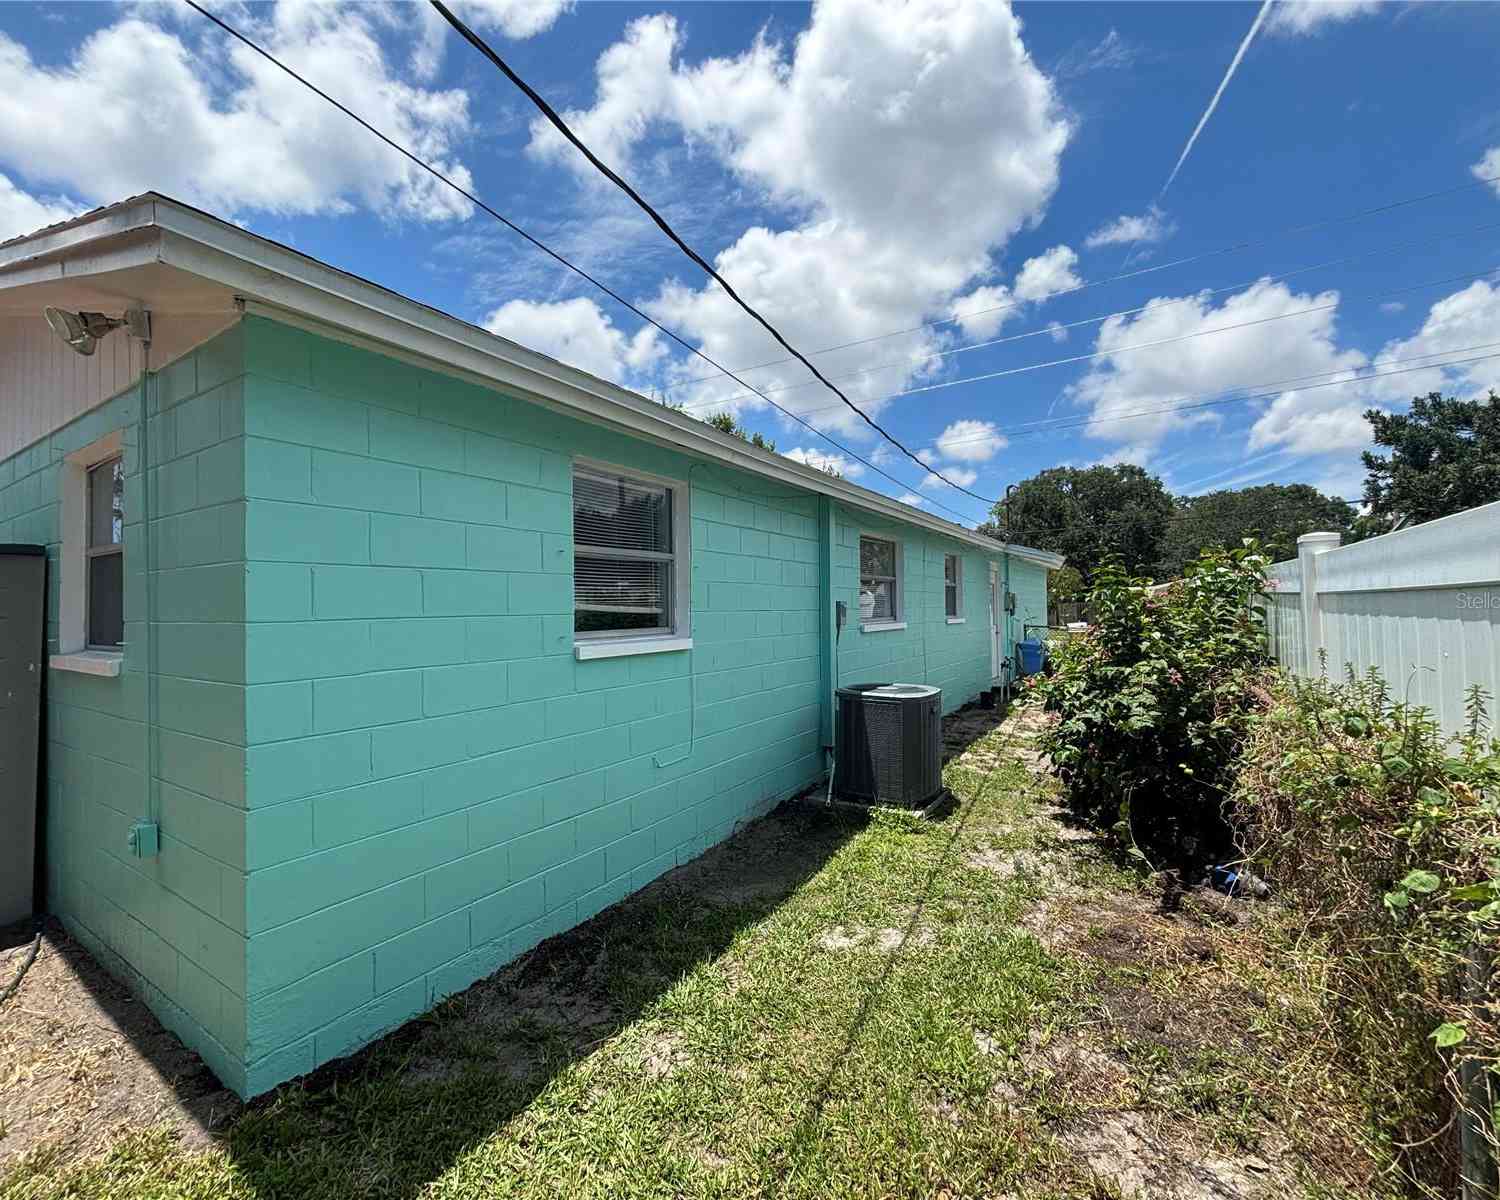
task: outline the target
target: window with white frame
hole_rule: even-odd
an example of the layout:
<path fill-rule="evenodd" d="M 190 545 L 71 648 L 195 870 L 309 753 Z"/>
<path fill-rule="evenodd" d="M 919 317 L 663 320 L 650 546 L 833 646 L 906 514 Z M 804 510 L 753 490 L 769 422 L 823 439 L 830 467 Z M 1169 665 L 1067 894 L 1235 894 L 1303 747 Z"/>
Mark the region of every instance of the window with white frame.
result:
<path fill-rule="evenodd" d="M 94 443 L 69 453 L 60 465 L 60 534 L 57 651 L 50 659 L 51 667 L 109 676 L 119 675 L 124 639 L 124 566 L 125 474 L 121 431 L 112 432 Z"/>
<path fill-rule="evenodd" d="M 689 580 L 684 559 L 688 541 L 683 488 L 674 482 L 598 466 L 577 464 L 573 478 L 575 636 L 581 640 L 686 634 Z"/>
<path fill-rule="evenodd" d="M 895 622 L 900 620 L 901 602 L 898 567 L 899 557 L 896 541 L 863 535 L 860 539 L 860 616 L 862 621 L 877 622 Z"/>
<path fill-rule="evenodd" d="M 948 619 L 955 619 L 962 616 L 962 558 L 955 554 L 947 554 L 944 558 L 944 586 L 945 614 Z"/>
<path fill-rule="evenodd" d="M 116 649 L 123 644 L 123 589 L 124 467 L 122 458 L 118 456 L 94 465 L 87 470 L 86 598 L 86 643 L 89 648 Z"/>

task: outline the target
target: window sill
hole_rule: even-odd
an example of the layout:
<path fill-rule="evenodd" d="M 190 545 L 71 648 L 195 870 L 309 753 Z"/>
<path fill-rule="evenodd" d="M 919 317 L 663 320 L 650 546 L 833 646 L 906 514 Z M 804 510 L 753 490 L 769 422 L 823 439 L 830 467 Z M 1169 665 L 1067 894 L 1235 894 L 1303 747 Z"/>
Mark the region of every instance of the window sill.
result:
<path fill-rule="evenodd" d="M 966 618 L 960 617 L 947 617 L 945 622 L 949 625 L 958 625 L 966 623 Z"/>
<path fill-rule="evenodd" d="M 575 658 L 579 661 L 637 655 L 692 650 L 693 645 L 692 637 L 654 636 L 634 638 L 615 638 L 575 642 Z"/>
<path fill-rule="evenodd" d="M 122 667 L 123 653 L 118 651 L 87 650 L 51 655 L 48 664 L 51 669 L 105 677 L 118 677 Z"/>
<path fill-rule="evenodd" d="M 908 624 L 904 621 L 873 621 L 861 623 L 861 632 L 868 633 L 905 630 Z"/>

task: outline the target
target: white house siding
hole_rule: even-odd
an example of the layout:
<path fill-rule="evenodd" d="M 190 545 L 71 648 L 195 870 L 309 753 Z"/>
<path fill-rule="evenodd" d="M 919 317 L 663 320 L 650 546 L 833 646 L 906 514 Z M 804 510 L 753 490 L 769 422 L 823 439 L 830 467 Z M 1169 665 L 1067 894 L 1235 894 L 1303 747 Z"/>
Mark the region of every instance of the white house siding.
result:
<path fill-rule="evenodd" d="M 11 315 L 0 318 L 0 462 L 5 460 L 131 387 L 139 378 L 144 358 L 144 346 L 120 330 L 101 340 L 92 356 L 80 356 L 55 336 L 39 312 L 34 316 Z M 169 363 L 234 322 L 237 314 L 169 315 L 156 320 L 150 356 L 153 368 Z"/>

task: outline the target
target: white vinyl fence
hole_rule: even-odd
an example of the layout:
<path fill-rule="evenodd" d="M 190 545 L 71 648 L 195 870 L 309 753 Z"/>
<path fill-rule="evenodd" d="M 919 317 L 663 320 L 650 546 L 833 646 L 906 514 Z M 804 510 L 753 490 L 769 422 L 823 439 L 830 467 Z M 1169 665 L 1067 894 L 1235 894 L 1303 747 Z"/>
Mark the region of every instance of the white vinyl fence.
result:
<path fill-rule="evenodd" d="M 1328 676 L 1341 679 L 1348 663 L 1360 674 L 1373 665 L 1384 675 L 1394 695 L 1429 708 L 1446 731 L 1457 732 L 1465 724 L 1465 692 L 1476 682 L 1494 698 L 1500 689 L 1500 503 L 1496 503 L 1341 548 L 1339 534 L 1313 532 L 1299 539 L 1298 558 L 1272 566 L 1268 620 L 1272 654 L 1284 667 L 1307 677 L 1326 669 Z M 1497 724 L 1497 704 L 1492 698 L 1488 717 Z"/>

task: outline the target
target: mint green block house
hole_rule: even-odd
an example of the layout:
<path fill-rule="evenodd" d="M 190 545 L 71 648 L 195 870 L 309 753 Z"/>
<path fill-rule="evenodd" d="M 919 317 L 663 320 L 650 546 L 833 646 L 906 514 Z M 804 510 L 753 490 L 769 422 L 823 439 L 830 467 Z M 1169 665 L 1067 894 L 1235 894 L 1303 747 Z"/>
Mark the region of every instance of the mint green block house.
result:
<path fill-rule="evenodd" d="M 864 681 L 931 682 L 953 709 L 996 685 L 1026 624 L 1045 622 L 1045 581 L 1056 555 L 998 542 L 720 433 L 706 425 L 158 195 L 145 195 L 0 247 L 0 541 L 46 544 L 49 560 L 45 847 L 46 906 L 237 1093 L 250 1096 L 351 1052 L 696 855 L 827 774 L 835 686 Z M 47 327 L 43 309 L 150 312 L 150 343 L 119 328 L 81 357 Z"/>

